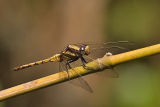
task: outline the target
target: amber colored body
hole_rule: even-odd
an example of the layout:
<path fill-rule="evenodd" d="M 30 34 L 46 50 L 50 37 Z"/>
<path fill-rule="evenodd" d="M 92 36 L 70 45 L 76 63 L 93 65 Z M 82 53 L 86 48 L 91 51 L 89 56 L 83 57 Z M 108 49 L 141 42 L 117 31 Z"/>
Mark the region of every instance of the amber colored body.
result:
<path fill-rule="evenodd" d="M 49 62 L 55 62 L 53 61 L 58 62 L 66 61 L 66 65 L 70 68 L 72 67 L 70 67 L 70 63 L 71 63 L 79 59 L 80 58 L 82 62 L 82 63 L 84 66 L 86 62 L 84 58 L 83 57 L 84 55 L 88 55 L 90 53 L 89 46 L 84 44 L 80 45 L 69 45 L 65 48 L 66 49 L 58 54 L 55 54 L 55 55 L 49 58 L 42 60 L 27 64 L 20 66 L 15 67 L 14 70 L 19 70 L 31 67 L 35 65 L 38 65 L 43 64 Z"/>

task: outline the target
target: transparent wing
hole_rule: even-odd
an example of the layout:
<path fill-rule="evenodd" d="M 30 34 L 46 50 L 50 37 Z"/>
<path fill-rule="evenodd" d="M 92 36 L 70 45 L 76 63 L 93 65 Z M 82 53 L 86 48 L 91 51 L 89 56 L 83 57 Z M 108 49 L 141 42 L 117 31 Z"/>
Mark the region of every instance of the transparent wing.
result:
<path fill-rule="evenodd" d="M 70 82 L 72 85 L 80 87 L 87 91 L 91 93 L 93 93 L 93 91 L 89 84 L 88 85 L 87 81 L 85 81 L 82 77 L 77 71 L 73 69 L 74 71 L 74 73 L 78 74 L 79 77 L 76 79 L 70 81 Z M 64 69 L 62 70 L 67 70 L 65 66 L 64 68 L 65 65 L 62 61 L 59 66 L 59 70 Z M 73 73 L 73 72 L 72 71 L 72 73 Z M 68 75 L 68 77 L 69 77 L 69 76 Z"/>
<path fill-rule="evenodd" d="M 133 42 L 127 41 L 118 41 L 116 42 L 104 42 L 106 43 L 98 42 L 82 42 L 76 43 L 73 45 L 79 44 L 79 45 L 83 44 L 90 45 L 103 45 L 101 44 L 108 45 L 117 44 L 126 43 L 133 44 Z"/>
<path fill-rule="evenodd" d="M 90 46 L 91 54 L 89 56 L 85 56 L 84 55 L 85 59 L 89 59 L 89 61 L 91 61 L 98 58 L 103 56 L 108 52 L 115 53 L 114 51 L 112 52 L 112 49 L 124 50 L 128 49 L 120 45 L 121 44 L 131 43 L 132 42 L 124 41 L 120 41 L 116 42 L 111 42 L 103 43 L 87 42 L 81 43 L 71 44 L 72 45 L 82 46 L 80 45 L 84 44 L 88 45 Z M 78 74 L 79 78 L 72 80 L 74 81 L 69 82 L 74 85 L 82 88 L 86 90 L 87 91 L 92 93 L 93 91 L 92 89 L 87 82 L 88 81 L 85 81 L 82 77 L 78 72 L 78 71 L 75 70 L 75 71 L 71 73 L 75 73 Z M 116 78 L 118 77 L 118 73 L 113 70 L 110 70 L 106 71 L 106 76 L 109 77 Z M 63 70 L 69 70 L 65 67 L 67 66 L 63 63 L 61 63 L 60 66 L 62 66 L 61 69 L 63 66 Z M 78 62 L 78 61 L 73 62 L 75 63 L 71 63 L 74 64 Z M 80 63 L 82 62 L 78 63 L 81 65 Z M 61 65 L 62 64 L 64 65 Z"/>
<path fill-rule="evenodd" d="M 82 46 L 80 45 L 85 44 L 89 46 L 90 47 L 90 51 L 92 55 L 94 52 L 94 56 L 99 56 L 100 58 L 103 53 L 103 56 L 106 52 L 110 52 L 114 54 L 120 53 L 121 52 L 130 50 L 130 45 L 131 45 L 135 44 L 133 42 L 125 41 L 119 41 L 115 42 L 108 42 L 104 43 L 96 42 L 86 42 L 73 44 L 73 45 Z M 96 54 L 98 55 L 95 55 Z"/>
<path fill-rule="evenodd" d="M 113 45 L 117 46 L 125 44 L 126 45 L 133 45 L 134 43 L 133 42 L 125 41 L 119 41 L 115 42 L 103 42 L 105 43 L 99 42 L 90 42 L 76 43 L 72 45 L 80 45 L 85 44 L 91 46 L 99 46 L 97 47 L 102 46 L 113 46 Z"/>
<path fill-rule="evenodd" d="M 119 78 L 119 73 L 117 71 L 110 69 L 108 70 L 106 70 L 102 72 L 96 72 L 97 75 L 101 77 L 104 77 L 107 78 L 105 77 L 110 78 Z"/>
<path fill-rule="evenodd" d="M 84 80 L 80 74 L 75 70 L 73 69 L 75 72 L 74 73 L 78 74 L 80 76 L 76 79 L 71 81 L 72 84 L 76 86 L 80 87 L 91 93 L 93 93 L 93 90 L 92 89 L 86 80 Z M 72 73 L 73 73 L 74 72 L 72 72 Z"/>
<path fill-rule="evenodd" d="M 109 69 L 105 70 L 105 76 L 107 77 L 114 78 L 118 78 L 119 76 L 119 74 L 115 71 L 113 67 L 112 67 L 108 70 Z M 87 59 L 91 61 L 96 60 L 88 56 L 85 56 L 85 59 Z M 101 62 L 98 62 L 101 67 L 101 65 L 104 66 Z M 101 72 L 96 73 L 99 74 L 101 74 Z"/>

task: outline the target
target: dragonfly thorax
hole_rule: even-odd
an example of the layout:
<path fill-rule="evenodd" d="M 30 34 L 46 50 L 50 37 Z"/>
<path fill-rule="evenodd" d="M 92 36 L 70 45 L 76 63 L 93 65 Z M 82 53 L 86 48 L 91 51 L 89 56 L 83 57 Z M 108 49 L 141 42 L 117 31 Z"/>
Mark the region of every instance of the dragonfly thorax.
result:
<path fill-rule="evenodd" d="M 68 46 L 65 50 L 64 52 L 69 51 L 72 53 L 76 53 L 82 55 L 89 55 L 90 53 L 90 49 L 88 45 L 82 44 L 81 45 L 77 46 L 79 45 L 68 45 Z"/>
<path fill-rule="evenodd" d="M 66 49 L 59 54 L 61 54 L 60 57 L 60 62 L 64 61 L 65 60 L 73 62 L 79 59 L 80 58 L 81 58 L 85 55 L 89 55 L 90 54 L 90 50 L 88 45 L 82 44 L 80 45 L 69 45 L 65 48 Z"/>

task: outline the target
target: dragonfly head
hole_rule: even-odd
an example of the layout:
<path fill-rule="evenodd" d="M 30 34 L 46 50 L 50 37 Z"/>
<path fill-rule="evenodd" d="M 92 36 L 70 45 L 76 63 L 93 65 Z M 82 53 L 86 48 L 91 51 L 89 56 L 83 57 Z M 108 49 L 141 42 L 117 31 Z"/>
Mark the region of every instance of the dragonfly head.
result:
<path fill-rule="evenodd" d="M 90 53 L 90 49 L 88 45 L 85 45 L 83 44 L 80 49 L 81 53 L 81 54 L 85 55 L 89 55 Z"/>

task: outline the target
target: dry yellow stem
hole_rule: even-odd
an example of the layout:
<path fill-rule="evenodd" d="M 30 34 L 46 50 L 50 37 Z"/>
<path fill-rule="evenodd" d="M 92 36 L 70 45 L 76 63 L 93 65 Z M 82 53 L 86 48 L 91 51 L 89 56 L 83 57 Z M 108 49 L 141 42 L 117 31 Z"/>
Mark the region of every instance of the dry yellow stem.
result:
<path fill-rule="evenodd" d="M 151 55 L 160 53 L 160 44 L 158 44 L 156 45 L 150 46 L 145 48 L 139 49 L 132 51 L 115 55 L 111 56 L 105 56 L 102 58 L 98 58 L 100 59 L 91 62 L 87 64 L 87 67 L 92 68 L 92 70 L 90 69 L 84 69 L 82 66 L 74 68 L 70 70 L 69 71 L 71 80 L 78 77 L 78 74 L 73 70 L 76 70 L 79 74 L 84 75 L 88 75 L 86 74 L 93 73 L 99 71 L 100 71 L 103 69 L 105 69 L 110 66 L 114 66 L 118 64 L 132 60 L 139 58 L 146 57 L 144 56 L 149 56 Z M 0 101 L 19 95 L 36 90 L 41 88 L 46 87 L 50 85 L 54 85 L 65 81 L 68 81 L 68 76 L 66 72 L 64 71 L 61 72 L 35 80 L 29 82 L 16 86 L 0 91 Z"/>

